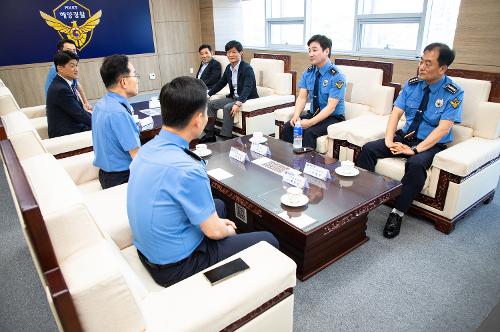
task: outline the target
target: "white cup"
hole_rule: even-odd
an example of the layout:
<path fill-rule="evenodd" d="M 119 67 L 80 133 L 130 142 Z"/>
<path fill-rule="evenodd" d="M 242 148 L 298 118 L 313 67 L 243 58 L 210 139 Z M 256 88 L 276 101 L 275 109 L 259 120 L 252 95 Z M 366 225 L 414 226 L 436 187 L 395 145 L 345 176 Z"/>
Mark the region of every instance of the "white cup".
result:
<path fill-rule="evenodd" d="M 355 166 L 354 162 L 347 160 L 343 160 L 345 161 L 341 161 L 341 165 L 342 169 L 346 171 L 347 172 L 353 172 L 354 170 L 354 166 Z"/>
<path fill-rule="evenodd" d="M 203 151 L 207 150 L 207 145 L 205 144 L 197 144 L 195 147 L 195 149 L 199 151 Z"/>
<path fill-rule="evenodd" d="M 287 193 L 288 201 L 293 204 L 294 204 L 299 202 L 301 197 L 303 193 L 303 191 L 301 188 L 295 187 L 290 187 L 287 189 Z"/>
<path fill-rule="evenodd" d="M 261 141 L 263 137 L 263 133 L 261 132 L 254 132 L 253 135 L 253 139 L 258 140 L 256 141 Z"/>

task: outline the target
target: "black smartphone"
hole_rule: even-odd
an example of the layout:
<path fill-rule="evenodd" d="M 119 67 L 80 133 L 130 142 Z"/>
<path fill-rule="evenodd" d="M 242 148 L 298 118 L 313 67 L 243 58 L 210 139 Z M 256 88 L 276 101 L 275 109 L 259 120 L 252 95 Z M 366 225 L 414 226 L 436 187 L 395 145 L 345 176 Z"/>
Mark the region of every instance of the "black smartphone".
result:
<path fill-rule="evenodd" d="M 245 270 L 250 268 L 241 258 L 236 258 L 238 259 L 233 260 L 215 268 L 208 271 L 204 272 L 205 277 L 209 280 L 212 285 L 214 285 Z"/>
<path fill-rule="evenodd" d="M 313 151 L 314 150 L 310 147 L 303 147 L 301 148 L 297 148 L 293 149 L 293 152 L 296 154 L 301 154 Z"/>

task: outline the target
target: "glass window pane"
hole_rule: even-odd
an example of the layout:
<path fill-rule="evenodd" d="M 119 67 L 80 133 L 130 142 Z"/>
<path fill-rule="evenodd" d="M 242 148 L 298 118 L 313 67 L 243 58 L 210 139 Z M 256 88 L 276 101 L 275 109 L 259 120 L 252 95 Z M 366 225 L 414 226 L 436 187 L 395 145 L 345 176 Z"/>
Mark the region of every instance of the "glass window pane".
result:
<path fill-rule="evenodd" d="M 393 24 L 362 24 L 361 48 L 386 49 L 411 50 L 416 50 L 419 25 L 418 23 L 397 23 Z"/>
<path fill-rule="evenodd" d="M 332 39 L 332 50 L 352 50 L 353 44 L 354 17 L 355 15 L 355 4 L 356 0 L 346 0 L 342 1 L 342 5 L 336 6 L 334 15 L 332 19 L 332 0 L 311 0 L 311 36 L 315 34 L 323 34 Z"/>
<path fill-rule="evenodd" d="M 453 45 L 455 31 L 459 12 L 460 0 L 443 0 L 439 1 L 433 1 L 431 11 L 427 38 L 424 38 L 423 47 L 433 42 L 441 42 L 446 44 L 451 48 Z"/>
<path fill-rule="evenodd" d="M 244 47 L 251 46 L 265 47 L 265 0 L 254 0 L 250 1 L 242 1 L 243 23 L 243 43 Z"/>
<path fill-rule="evenodd" d="M 295 17 L 304 17 L 304 0 L 267 0 L 267 18 L 274 18 Z"/>
<path fill-rule="evenodd" d="M 303 34 L 303 24 L 270 24 L 270 43 L 278 45 L 304 45 Z"/>
<path fill-rule="evenodd" d="M 358 4 L 358 12 L 360 15 L 365 14 L 375 14 L 398 13 L 422 13 L 424 0 L 413 0 L 409 1 L 401 0 L 360 0 Z"/>

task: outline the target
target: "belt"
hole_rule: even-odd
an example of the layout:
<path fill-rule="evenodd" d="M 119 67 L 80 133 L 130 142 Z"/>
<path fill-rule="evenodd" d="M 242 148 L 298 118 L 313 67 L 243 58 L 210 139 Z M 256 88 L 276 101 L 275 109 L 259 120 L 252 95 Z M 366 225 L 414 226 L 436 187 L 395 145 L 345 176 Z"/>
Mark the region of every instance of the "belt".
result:
<path fill-rule="evenodd" d="M 185 259 L 179 261 L 174 263 L 164 264 L 163 265 L 151 263 L 139 250 L 137 250 L 138 254 L 139 257 L 142 263 L 155 270 L 161 271 L 178 265 L 182 263 Z"/>

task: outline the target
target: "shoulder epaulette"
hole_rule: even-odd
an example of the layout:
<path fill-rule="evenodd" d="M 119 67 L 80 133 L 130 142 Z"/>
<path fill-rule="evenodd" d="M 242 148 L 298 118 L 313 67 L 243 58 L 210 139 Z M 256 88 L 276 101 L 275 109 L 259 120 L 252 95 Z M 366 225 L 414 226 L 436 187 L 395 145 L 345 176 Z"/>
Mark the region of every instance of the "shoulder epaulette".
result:
<path fill-rule="evenodd" d="M 408 85 L 412 85 L 417 83 L 421 80 L 417 77 L 419 76 L 415 77 L 414 77 L 408 80 Z"/>
<path fill-rule="evenodd" d="M 193 152 L 186 148 L 183 149 L 185 153 L 186 153 L 194 159 L 201 162 L 202 158 Z"/>
<path fill-rule="evenodd" d="M 307 70 L 308 72 L 314 70 L 315 68 L 314 64 L 313 66 L 312 64 L 311 66 L 307 68 Z"/>
<path fill-rule="evenodd" d="M 445 89 L 451 93 L 454 94 L 458 91 L 458 88 L 454 85 L 452 83 L 448 83 L 448 84 L 444 86 L 444 90 Z"/>
<path fill-rule="evenodd" d="M 332 66 L 329 70 L 329 71 L 333 76 L 337 74 L 337 72 Z"/>

